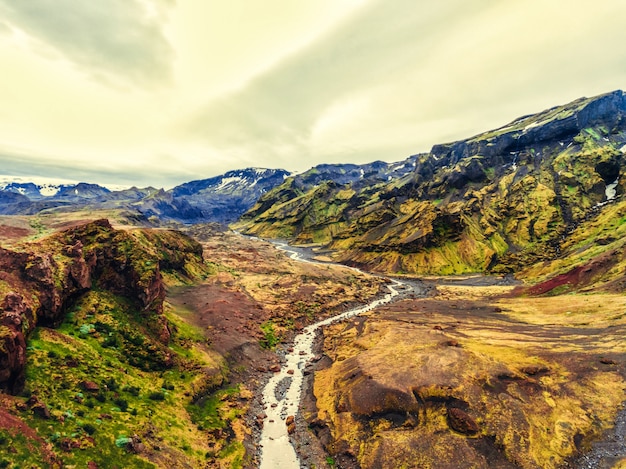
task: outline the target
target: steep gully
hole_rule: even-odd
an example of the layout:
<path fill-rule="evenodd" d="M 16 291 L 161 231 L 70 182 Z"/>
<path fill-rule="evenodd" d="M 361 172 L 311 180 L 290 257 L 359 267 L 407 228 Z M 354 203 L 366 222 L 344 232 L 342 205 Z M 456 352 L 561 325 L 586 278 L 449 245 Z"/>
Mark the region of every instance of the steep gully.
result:
<path fill-rule="evenodd" d="M 387 295 L 359 308 L 355 308 L 306 327 L 294 340 L 289 353 L 285 355 L 280 372 L 274 374 L 265 385 L 262 395 L 265 415 L 259 444 L 261 455 L 260 469 L 298 469 L 303 467 L 290 440 L 287 419 L 297 414 L 301 398 L 305 366 L 313 360 L 313 347 L 316 335 L 320 328 L 372 310 L 391 301 L 400 294 L 400 289 L 416 287 L 394 279 L 390 279 L 392 283 L 388 285 L 389 291 Z M 622 409 L 616 418 L 615 427 L 606 434 L 602 440 L 594 444 L 591 450 L 570 463 L 569 467 L 573 469 L 595 469 L 610 467 L 612 463 L 626 456 L 626 409 Z M 277 248 L 288 253 L 291 259 L 307 263 L 322 263 L 310 260 L 304 251 L 290 246 L 283 242 L 273 241 Z M 361 272 L 356 268 L 343 266 L 341 267 Z"/>

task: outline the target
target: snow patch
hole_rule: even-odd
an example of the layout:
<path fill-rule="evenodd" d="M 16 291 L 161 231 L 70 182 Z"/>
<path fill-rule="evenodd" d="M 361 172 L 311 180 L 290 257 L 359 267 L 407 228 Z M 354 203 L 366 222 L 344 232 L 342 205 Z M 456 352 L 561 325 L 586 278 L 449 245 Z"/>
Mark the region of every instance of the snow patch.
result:
<path fill-rule="evenodd" d="M 243 181 L 243 179 L 239 176 L 235 176 L 233 177 L 229 177 L 223 178 L 218 186 L 216 186 L 215 190 L 220 190 L 224 188 L 229 185 L 237 183 Z"/>
<path fill-rule="evenodd" d="M 526 131 L 527 131 L 533 128 L 538 127 L 542 124 L 539 123 L 537 122 L 533 122 L 526 126 L 525 126 L 523 130 Z"/>
<path fill-rule="evenodd" d="M 607 185 L 605 189 L 605 192 L 606 200 L 602 202 L 596 204 L 595 207 L 601 207 L 607 204 L 613 200 L 615 199 L 617 192 L 617 187 L 619 180 L 619 178 L 614 181 L 614 182 Z"/>
<path fill-rule="evenodd" d="M 60 190 L 60 186 L 51 184 L 46 184 L 39 186 L 39 191 L 42 196 L 49 197 L 56 195 L 59 191 Z"/>
<path fill-rule="evenodd" d="M 605 193 L 607 201 L 609 201 L 615 199 L 617 191 L 618 179 L 617 179 L 612 183 L 607 185 L 605 189 Z"/>

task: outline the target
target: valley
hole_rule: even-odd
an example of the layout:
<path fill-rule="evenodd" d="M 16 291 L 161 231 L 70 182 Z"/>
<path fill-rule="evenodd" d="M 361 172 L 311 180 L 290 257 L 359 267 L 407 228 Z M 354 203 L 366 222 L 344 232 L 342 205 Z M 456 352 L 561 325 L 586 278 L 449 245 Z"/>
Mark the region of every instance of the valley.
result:
<path fill-rule="evenodd" d="M 342 468 L 346 469 L 449 468 L 574 469 L 626 467 L 624 424 L 626 395 L 626 185 L 626 94 L 617 91 L 548 109 L 467 139 L 439 145 L 395 163 L 322 164 L 302 173 L 249 168 L 163 190 L 154 188 L 111 190 L 92 184 L 62 186 L 5 183 L 0 195 L 0 467 L 103 468 L 152 467 L 191 468 Z"/>

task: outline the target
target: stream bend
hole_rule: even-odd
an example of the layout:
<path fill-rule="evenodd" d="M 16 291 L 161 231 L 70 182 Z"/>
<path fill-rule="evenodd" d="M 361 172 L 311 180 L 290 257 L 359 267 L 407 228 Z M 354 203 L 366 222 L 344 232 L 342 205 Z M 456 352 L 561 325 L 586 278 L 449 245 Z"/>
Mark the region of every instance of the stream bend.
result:
<path fill-rule="evenodd" d="M 265 416 L 260 439 L 261 457 L 260 469 L 297 469 L 301 467 L 297 454 L 290 441 L 286 421 L 289 416 L 293 416 L 297 414 L 300 402 L 304 375 L 304 368 L 313 358 L 313 345 L 317 330 L 322 327 L 369 311 L 381 305 L 389 302 L 399 294 L 398 287 L 403 283 L 391 278 L 392 284 L 388 285 L 389 293 L 383 297 L 361 307 L 352 309 L 308 326 L 299 334 L 295 337 L 292 347 L 293 351 L 287 354 L 280 371 L 272 376 L 265 386 L 262 394 Z M 286 243 L 273 242 L 278 248 L 288 253 L 291 259 L 307 263 L 322 264 L 305 258 L 298 252 L 290 248 Z M 340 266 L 360 272 L 357 268 Z"/>

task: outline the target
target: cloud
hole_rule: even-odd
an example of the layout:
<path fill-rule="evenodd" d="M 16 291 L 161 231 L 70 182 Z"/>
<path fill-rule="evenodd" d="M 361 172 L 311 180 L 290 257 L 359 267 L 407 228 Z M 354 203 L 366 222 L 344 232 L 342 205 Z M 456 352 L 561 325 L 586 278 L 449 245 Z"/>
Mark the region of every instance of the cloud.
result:
<path fill-rule="evenodd" d="M 253 79 L 240 89 L 204 104 L 182 125 L 187 135 L 212 145 L 216 151 L 240 157 L 272 159 L 275 166 L 295 167 L 322 161 L 363 161 L 367 158 L 398 159 L 450 139 L 463 138 L 502 124 L 519 116 L 572 100 L 584 94 L 594 95 L 619 87 L 607 82 L 617 83 L 625 76 L 619 60 L 608 53 L 607 44 L 620 44 L 626 37 L 617 15 L 610 15 L 611 8 L 626 11 L 616 0 L 589 12 L 585 2 L 574 0 L 565 12 L 558 0 L 530 0 L 526 2 L 498 2 L 491 0 L 452 0 L 444 2 L 397 0 L 392 4 L 379 0 L 365 7 L 334 31 Z"/>
<path fill-rule="evenodd" d="M 188 134 L 204 140 L 221 151 L 278 158 L 278 165 L 289 164 L 292 168 L 294 159 L 309 158 L 314 150 L 320 146 L 315 140 L 320 135 L 319 128 L 330 121 L 338 127 L 362 117 L 341 109 L 347 105 L 349 110 L 394 117 L 398 109 L 376 109 L 378 102 L 370 97 L 383 96 L 381 89 L 415 74 L 420 62 L 425 62 L 430 55 L 433 45 L 445 38 L 446 30 L 440 26 L 445 23 L 450 27 L 481 8 L 478 2 L 455 0 L 447 2 L 415 2 L 411 0 L 397 0 L 391 9 L 387 2 L 378 1 L 365 8 L 323 39 L 302 50 L 233 93 L 209 102 L 184 123 L 184 129 Z M 326 155 L 349 157 L 355 160 L 380 153 L 381 148 L 366 148 L 368 143 L 347 145 L 338 138 L 334 144 L 324 143 Z M 389 142 L 389 148 L 395 147 L 394 142 Z M 356 107 L 349 103 L 360 103 Z"/>
<path fill-rule="evenodd" d="M 197 174 L 180 167 L 178 169 L 170 166 L 159 167 L 158 165 L 146 167 L 142 162 L 131 162 L 126 165 L 122 166 L 101 161 L 68 161 L 58 157 L 33 153 L 0 148 L 0 172 L 4 175 L 18 176 L 26 178 L 38 177 L 57 178 L 92 183 L 122 185 L 130 185 L 165 187 L 170 187 L 177 183 L 192 180 Z"/>
<path fill-rule="evenodd" d="M 60 52 L 65 58 L 77 65 L 92 76 L 102 76 L 119 81 L 140 84 L 162 84 L 170 80 L 173 51 L 162 30 L 164 11 L 171 0 L 118 0 L 96 1 L 74 0 L 0 0 L 0 15 L 10 24 Z"/>

